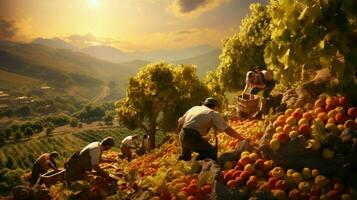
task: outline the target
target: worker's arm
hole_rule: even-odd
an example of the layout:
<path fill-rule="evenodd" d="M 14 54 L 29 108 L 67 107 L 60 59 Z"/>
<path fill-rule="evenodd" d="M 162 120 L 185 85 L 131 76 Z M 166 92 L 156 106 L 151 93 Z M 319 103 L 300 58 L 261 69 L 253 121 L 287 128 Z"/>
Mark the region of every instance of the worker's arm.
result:
<path fill-rule="evenodd" d="M 108 178 L 110 178 L 109 174 L 100 167 L 98 163 L 97 165 L 93 166 L 93 169 L 97 172 L 102 176 Z"/>
<path fill-rule="evenodd" d="M 261 88 L 259 89 L 263 89 L 267 86 L 263 83 L 261 84 L 257 84 L 256 83 L 252 84 L 252 87 Z"/>
<path fill-rule="evenodd" d="M 56 165 L 55 161 L 50 161 L 48 164 L 50 168 L 52 168 L 54 170 L 58 170 L 57 166 Z"/>
<path fill-rule="evenodd" d="M 118 160 L 111 158 L 100 158 L 100 163 L 108 163 L 115 162 Z"/>
<path fill-rule="evenodd" d="M 247 139 L 243 137 L 239 134 L 233 129 L 230 127 L 229 127 L 223 131 L 225 132 L 225 133 L 232 137 L 236 138 L 240 140 L 244 140 Z"/>

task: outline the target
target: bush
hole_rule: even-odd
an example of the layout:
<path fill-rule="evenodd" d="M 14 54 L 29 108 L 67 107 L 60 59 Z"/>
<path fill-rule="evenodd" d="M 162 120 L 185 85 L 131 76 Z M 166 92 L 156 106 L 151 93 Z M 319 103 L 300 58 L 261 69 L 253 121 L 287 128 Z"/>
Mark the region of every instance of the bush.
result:
<path fill-rule="evenodd" d="M 7 127 L 4 131 L 4 136 L 7 140 L 11 135 L 11 134 L 13 131 L 13 129 L 12 129 L 8 127 L 8 129 Z"/>
<path fill-rule="evenodd" d="M 24 131 L 24 135 L 28 137 L 31 137 L 32 136 L 34 132 L 32 128 L 30 127 L 26 127 L 26 129 Z"/>
<path fill-rule="evenodd" d="M 19 131 L 17 131 L 14 136 L 15 138 L 15 140 L 20 140 L 22 137 L 22 133 Z"/>
<path fill-rule="evenodd" d="M 78 125 L 78 119 L 76 118 L 72 118 L 70 122 L 70 126 L 73 127 L 77 127 Z"/>

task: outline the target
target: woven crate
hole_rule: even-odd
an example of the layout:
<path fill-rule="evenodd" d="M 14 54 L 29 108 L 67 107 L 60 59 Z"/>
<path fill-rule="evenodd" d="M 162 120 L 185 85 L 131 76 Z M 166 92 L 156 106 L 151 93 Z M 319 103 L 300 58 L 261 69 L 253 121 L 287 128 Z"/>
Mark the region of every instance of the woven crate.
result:
<path fill-rule="evenodd" d="M 243 96 L 241 95 L 237 97 L 237 105 L 238 111 L 246 114 L 250 115 L 258 111 L 259 109 L 258 104 L 259 106 L 259 98 L 251 99 L 249 99 L 249 95 L 244 94 Z"/>

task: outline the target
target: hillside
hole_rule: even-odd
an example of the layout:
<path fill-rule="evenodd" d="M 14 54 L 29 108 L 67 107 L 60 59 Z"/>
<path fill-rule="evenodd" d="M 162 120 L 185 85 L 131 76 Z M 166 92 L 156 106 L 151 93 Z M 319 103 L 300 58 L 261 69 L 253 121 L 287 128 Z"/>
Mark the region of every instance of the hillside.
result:
<path fill-rule="evenodd" d="M 26 83 L 25 79 L 35 79 L 52 87 L 61 89 L 65 88 L 69 91 L 73 90 L 73 87 L 86 90 L 87 89 L 95 90 L 95 88 L 99 88 L 104 84 L 112 80 L 116 82 L 120 91 L 119 97 L 124 95 L 126 83 L 129 77 L 134 75 L 145 62 L 136 60 L 136 61 L 120 64 L 112 63 L 92 57 L 86 54 L 66 49 L 55 49 L 45 46 L 37 44 L 28 44 L 9 42 L 0 42 L 0 69 L 4 73 L 10 73 L 17 76 L 16 79 L 7 78 L 2 80 L 1 89 L 13 89 L 13 86 L 17 81 Z M 90 98 L 97 94 L 91 94 L 86 98 Z"/>
<path fill-rule="evenodd" d="M 221 50 L 217 49 L 214 50 L 209 52 L 201 55 L 189 58 L 186 59 L 173 61 L 174 63 L 181 64 L 192 64 L 197 65 L 197 69 L 199 77 L 204 77 L 207 72 L 211 71 L 215 71 L 217 67 L 219 64 L 219 56 L 221 52 Z"/>

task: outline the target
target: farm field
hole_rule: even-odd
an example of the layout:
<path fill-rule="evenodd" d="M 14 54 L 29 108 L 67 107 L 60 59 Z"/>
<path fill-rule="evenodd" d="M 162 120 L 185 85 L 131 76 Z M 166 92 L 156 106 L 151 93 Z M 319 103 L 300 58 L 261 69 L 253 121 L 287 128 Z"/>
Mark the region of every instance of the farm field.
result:
<path fill-rule="evenodd" d="M 56 134 L 52 136 L 42 137 L 32 139 L 18 143 L 10 144 L 4 146 L 0 148 L 0 166 L 2 167 L 27 169 L 31 168 L 34 162 L 39 155 L 46 152 L 58 151 L 60 155 L 58 161 L 59 166 L 63 166 L 63 164 L 74 152 L 79 150 L 89 143 L 95 141 L 101 140 L 105 137 L 110 136 L 114 138 L 116 142 L 116 147 L 115 145 L 114 150 L 118 150 L 119 145 L 121 140 L 126 136 L 130 134 L 141 134 L 137 131 L 132 132 L 125 128 L 109 128 L 107 129 L 77 130 L 74 132 L 60 134 Z M 161 141 L 160 133 L 157 140 Z"/>

